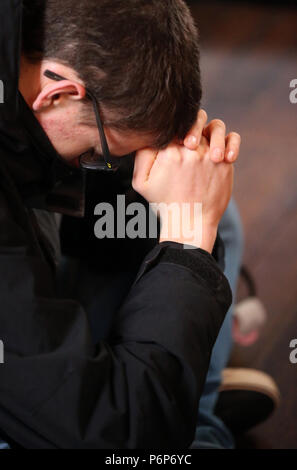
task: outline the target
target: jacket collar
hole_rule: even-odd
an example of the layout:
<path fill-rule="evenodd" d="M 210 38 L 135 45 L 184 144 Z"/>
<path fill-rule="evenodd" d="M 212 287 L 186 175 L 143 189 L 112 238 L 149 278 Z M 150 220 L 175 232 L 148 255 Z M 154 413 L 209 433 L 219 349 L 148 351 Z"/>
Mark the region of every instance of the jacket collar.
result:
<path fill-rule="evenodd" d="M 18 118 L 12 127 L 1 126 L 0 135 L 0 141 L 7 150 L 3 152 L 6 168 L 10 173 L 17 188 L 27 207 L 61 213 L 83 218 L 85 201 L 85 175 L 83 171 L 69 166 L 61 158 L 54 148 L 43 129 L 20 93 L 19 92 Z"/>
<path fill-rule="evenodd" d="M 0 103 L 0 148 L 1 152 L 0 165 L 4 165 L 9 172 L 25 204 L 29 207 L 53 211 L 76 216 L 84 216 L 84 173 L 80 170 L 73 169 L 63 162 L 52 145 L 40 124 L 18 90 L 18 85 L 20 61 L 23 0 L 0 0 L 0 15 L 3 19 L 0 30 L 0 78 L 4 85 L 4 103 Z"/>

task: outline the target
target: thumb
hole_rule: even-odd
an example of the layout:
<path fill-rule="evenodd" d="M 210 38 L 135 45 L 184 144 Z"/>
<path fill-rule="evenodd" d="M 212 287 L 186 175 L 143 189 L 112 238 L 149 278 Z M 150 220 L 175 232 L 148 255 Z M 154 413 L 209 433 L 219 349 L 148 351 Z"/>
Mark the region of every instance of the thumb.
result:
<path fill-rule="evenodd" d="M 146 148 L 141 150 L 136 153 L 134 169 L 133 180 L 133 185 L 134 189 L 143 187 L 143 185 L 149 178 L 150 173 L 158 154 L 158 150 L 154 150 L 149 148 Z"/>

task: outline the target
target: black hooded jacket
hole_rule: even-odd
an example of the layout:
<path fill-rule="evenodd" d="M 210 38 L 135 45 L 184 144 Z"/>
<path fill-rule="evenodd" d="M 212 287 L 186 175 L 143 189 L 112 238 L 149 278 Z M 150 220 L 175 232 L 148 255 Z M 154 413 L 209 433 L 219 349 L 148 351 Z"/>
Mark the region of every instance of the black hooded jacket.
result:
<path fill-rule="evenodd" d="M 78 301 L 59 299 L 56 294 L 56 269 L 59 259 L 59 235 L 53 212 L 82 216 L 84 212 L 84 175 L 79 171 L 73 170 L 62 162 L 30 109 L 18 91 L 19 63 L 20 59 L 22 0 L 0 0 L 0 78 L 4 86 L 4 103 L 0 103 L 0 338 L 4 344 L 4 364 L 0 364 L 0 435 L 26 448 L 187 448 L 193 440 L 198 406 L 209 363 L 211 351 L 231 301 L 229 286 L 214 258 L 200 249 L 183 250 L 181 245 L 169 242 L 156 245 L 146 253 L 131 288 L 117 312 L 107 338 L 94 345 L 86 313 Z M 70 237 L 68 242 L 75 247 L 76 239 Z"/>

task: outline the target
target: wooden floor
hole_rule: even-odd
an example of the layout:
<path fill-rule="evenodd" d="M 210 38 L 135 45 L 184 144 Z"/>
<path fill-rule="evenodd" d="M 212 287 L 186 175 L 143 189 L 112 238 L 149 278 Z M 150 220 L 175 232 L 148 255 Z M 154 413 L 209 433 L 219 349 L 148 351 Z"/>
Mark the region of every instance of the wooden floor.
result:
<path fill-rule="evenodd" d="M 201 31 L 202 63 L 204 94 L 203 105 L 211 117 L 221 117 L 231 129 L 240 132 L 243 142 L 240 160 L 237 166 L 235 195 L 241 211 L 245 232 L 245 262 L 255 276 L 260 297 L 265 304 L 269 313 L 269 320 L 259 342 L 251 348 L 235 348 L 231 365 L 258 368 L 271 374 L 279 385 L 282 396 L 281 406 L 274 416 L 248 434 L 240 444 L 241 448 L 257 448 L 272 449 L 297 448 L 297 365 L 289 363 L 290 341 L 297 336 L 297 106 L 289 102 L 289 82 L 297 76 L 297 9 L 281 7 L 253 6 L 246 3 L 200 2 L 191 6 Z"/>

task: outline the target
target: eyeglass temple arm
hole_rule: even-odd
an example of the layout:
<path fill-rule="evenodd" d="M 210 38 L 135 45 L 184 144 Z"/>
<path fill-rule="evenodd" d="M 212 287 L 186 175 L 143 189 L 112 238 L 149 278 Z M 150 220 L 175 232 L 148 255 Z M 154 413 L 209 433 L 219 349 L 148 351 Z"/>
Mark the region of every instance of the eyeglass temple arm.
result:
<path fill-rule="evenodd" d="M 92 101 L 95 114 L 98 128 L 101 140 L 102 150 L 103 155 L 107 165 L 111 167 L 111 165 L 106 159 L 110 160 L 111 158 L 110 152 L 103 127 L 102 121 L 100 115 L 96 99 L 88 89 L 86 89 L 86 95 L 90 97 Z"/>

